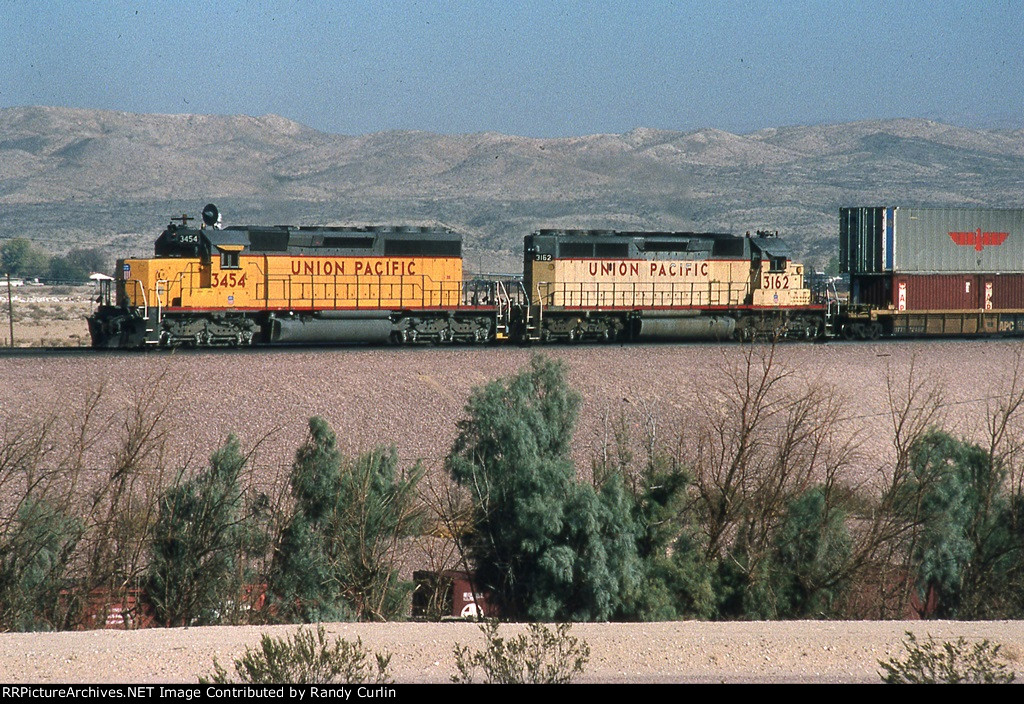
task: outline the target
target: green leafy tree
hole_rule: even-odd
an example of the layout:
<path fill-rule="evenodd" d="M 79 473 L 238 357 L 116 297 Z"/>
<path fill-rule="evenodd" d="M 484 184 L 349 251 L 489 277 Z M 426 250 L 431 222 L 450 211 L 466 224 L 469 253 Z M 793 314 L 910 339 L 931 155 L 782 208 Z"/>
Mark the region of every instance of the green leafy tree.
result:
<path fill-rule="evenodd" d="M 956 439 L 944 432 L 933 430 L 916 442 L 911 451 L 912 478 L 902 490 L 914 494 L 919 528 L 911 551 L 917 570 L 917 589 L 923 600 L 932 588 L 940 595 L 937 616 L 955 618 L 988 618 L 1003 615 L 998 606 L 1005 592 L 1020 588 L 1014 578 L 1021 573 L 1022 537 L 1016 532 L 1015 507 L 1004 490 L 1006 470 L 980 447 Z"/>
<path fill-rule="evenodd" d="M 56 256 L 51 259 L 49 265 L 49 279 L 57 281 L 86 281 L 92 272 L 104 272 L 107 267 L 106 257 L 100 249 L 91 248 L 87 249 L 77 248 L 70 250 L 65 256 Z"/>
<path fill-rule="evenodd" d="M 687 528 L 686 532 L 678 537 L 666 552 L 649 556 L 644 560 L 645 578 L 636 612 L 638 618 L 651 621 L 659 621 L 683 619 L 710 619 L 717 615 L 717 600 L 714 563 L 707 560 L 695 530 Z"/>
<path fill-rule="evenodd" d="M 460 431 L 446 464 L 454 480 L 470 492 L 473 505 L 473 529 L 463 538 L 465 551 L 474 563 L 478 582 L 498 596 L 505 617 L 535 620 L 604 620 L 623 613 L 643 575 L 636 549 L 637 527 L 619 478 L 609 477 L 598 494 L 591 485 L 579 482 L 569 452 L 580 398 L 567 384 L 562 363 L 535 356 L 527 371 L 474 390 L 466 407 L 467 418 L 457 423 Z"/>
<path fill-rule="evenodd" d="M 65 626 L 61 600 L 62 592 L 70 586 L 69 569 L 72 557 L 83 531 L 82 521 L 65 514 L 45 501 L 30 496 L 20 506 L 17 516 L 0 543 L 0 625 L 4 630 L 23 631 L 48 630 Z"/>
<path fill-rule="evenodd" d="M 419 532 L 425 516 L 415 491 L 424 471 L 419 465 L 403 476 L 399 473 L 396 450 L 380 448 L 347 460 L 336 447 L 336 436 L 323 419 L 314 417 L 309 421 L 309 438 L 296 454 L 290 485 L 296 506 L 276 552 L 271 575 L 271 588 L 281 618 L 298 618 L 306 621 L 337 620 L 389 620 L 403 615 L 412 585 L 399 579 L 396 563 L 401 540 Z"/>
<path fill-rule="evenodd" d="M 214 624 L 230 620 L 233 613 L 244 606 L 242 602 L 243 586 L 248 576 L 245 564 L 246 556 L 266 545 L 261 537 L 253 534 L 253 525 L 247 516 L 243 494 L 239 486 L 239 476 L 246 462 L 236 437 L 231 436 L 225 444 L 211 456 L 209 468 L 191 479 L 170 488 L 161 496 L 152 550 L 148 592 L 157 612 L 159 620 L 169 625 L 193 625 Z"/>
<path fill-rule="evenodd" d="M 715 596 L 713 588 L 714 566 L 706 560 L 700 543 L 699 530 L 687 493 L 692 478 L 678 464 L 665 457 L 655 455 L 650 458 L 641 472 L 632 496 L 634 517 L 637 527 L 637 551 L 644 570 L 643 587 L 637 594 L 632 610 L 636 617 L 645 620 L 673 620 L 683 618 L 711 618 L 715 612 Z"/>
<path fill-rule="evenodd" d="M 49 254 L 35 247 L 29 239 L 20 237 L 11 239 L 0 245 L 0 273 L 10 274 L 11 276 L 32 277 L 46 276 L 48 270 L 49 262 Z"/>
<path fill-rule="evenodd" d="M 832 615 L 835 604 L 846 592 L 850 585 L 850 574 L 847 569 L 852 551 L 852 543 L 847 529 L 845 512 L 830 506 L 826 487 L 818 486 L 807 491 L 791 502 L 784 522 L 775 538 L 775 552 L 771 565 L 776 616 L 784 618 L 819 617 Z"/>

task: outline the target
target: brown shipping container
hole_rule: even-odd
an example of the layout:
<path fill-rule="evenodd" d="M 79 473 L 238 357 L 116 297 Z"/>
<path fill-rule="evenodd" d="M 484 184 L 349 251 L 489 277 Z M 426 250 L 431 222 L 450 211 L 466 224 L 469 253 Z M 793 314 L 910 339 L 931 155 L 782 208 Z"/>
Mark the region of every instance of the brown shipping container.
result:
<path fill-rule="evenodd" d="M 1024 274 L 960 274 L 906 275 L 899 274 L 890 276 L 859 277 L 856 281 L 859 293 L 857 302 L 887 307 L 897 311 L 1002 310 L 1024 310 Z"/>

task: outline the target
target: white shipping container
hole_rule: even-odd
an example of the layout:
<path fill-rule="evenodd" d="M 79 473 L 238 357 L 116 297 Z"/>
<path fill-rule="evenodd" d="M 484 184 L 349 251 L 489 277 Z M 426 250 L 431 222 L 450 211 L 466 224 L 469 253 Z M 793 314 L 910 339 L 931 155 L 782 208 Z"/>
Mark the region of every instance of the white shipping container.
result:
<path fill-rule="evenodd" d="M 912 208 L 908 207 L 841 208 L 840 240 L 844 261 L 850 274 L 891 273 L 929 274 L 934 273 L 1024 273 L 1024 209 Z"/>

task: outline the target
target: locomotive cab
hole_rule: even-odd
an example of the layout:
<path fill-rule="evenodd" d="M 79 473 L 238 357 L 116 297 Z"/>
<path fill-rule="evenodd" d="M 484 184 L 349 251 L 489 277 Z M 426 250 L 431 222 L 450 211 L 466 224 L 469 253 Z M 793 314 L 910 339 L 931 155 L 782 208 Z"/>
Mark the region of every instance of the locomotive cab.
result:
<path fill-rule="evenodd" d="M 752 250 L 751 265 L 752 291 L 751 302 L 754 307 L 786 307 L 805 306 L 810 304 L 810 290 L 804 285 L 803 266 L 792 262 L 789 249 L 777 236 L 763 231 L 758 231 L 756 237 L 748 239 Z"/>

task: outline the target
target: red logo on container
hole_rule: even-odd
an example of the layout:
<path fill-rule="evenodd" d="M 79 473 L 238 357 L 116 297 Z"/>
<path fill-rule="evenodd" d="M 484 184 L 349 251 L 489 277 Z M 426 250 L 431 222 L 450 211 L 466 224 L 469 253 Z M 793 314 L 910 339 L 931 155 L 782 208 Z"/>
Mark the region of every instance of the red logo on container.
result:
<path fill-rule="evenodd" d="M 951 238 L 957 245 L 964 246 L 973 246 L 976 251 L 982 251 L 984 246 L 997 246 L 1002 245 L 1010 233 L 1004 232 L 983 232 L 979 227 L 976 231 L 958 232 L 950 232 L 948 233 Z"/>

